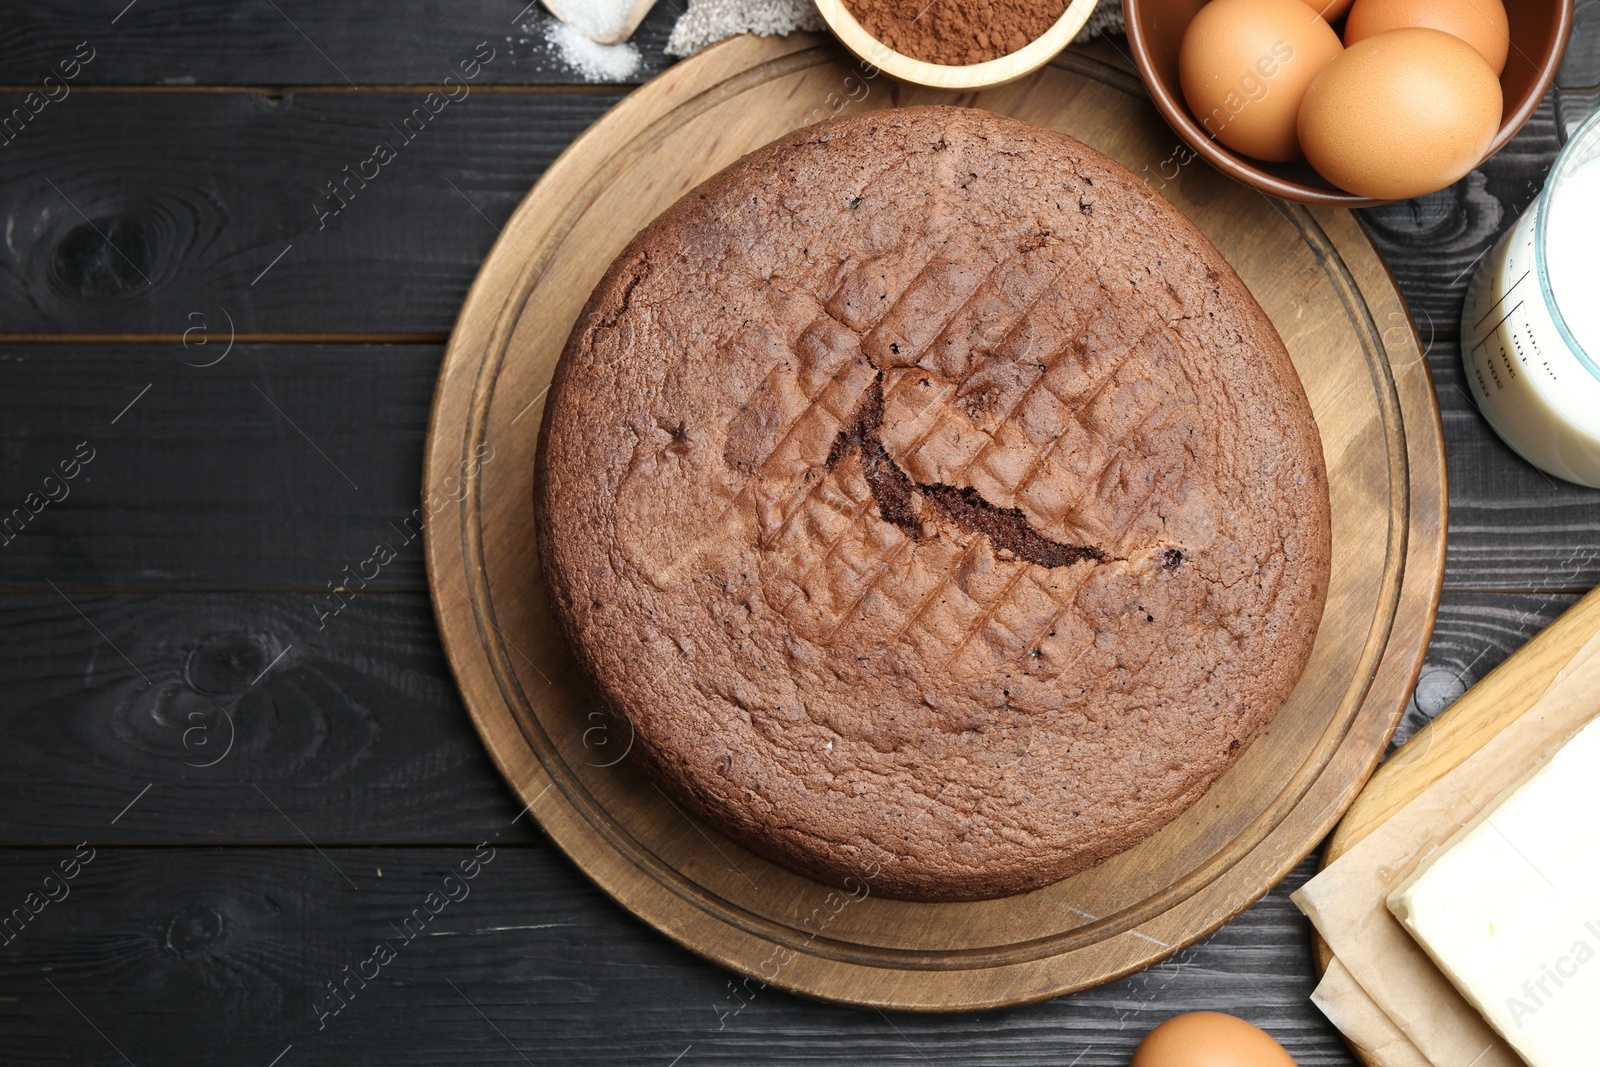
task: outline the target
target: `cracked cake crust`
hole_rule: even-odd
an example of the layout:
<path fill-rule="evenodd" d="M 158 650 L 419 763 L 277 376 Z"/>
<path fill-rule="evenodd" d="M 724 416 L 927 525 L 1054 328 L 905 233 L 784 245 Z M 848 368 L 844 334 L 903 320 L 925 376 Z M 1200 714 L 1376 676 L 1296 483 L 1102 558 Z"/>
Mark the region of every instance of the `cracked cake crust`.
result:
<path fill-rule="evenodd" d="M 1143 841 L 1194 802 L 1276 715 L 1307 662 L 1326 598 L 1329 563 L 1328 491 L 1320 444 L 1303 390 L 1275 329 L 1224 260 L 1185 218 L 1117 164 L 1073 139 L 992 114 L 948 107 L 873 112 L 801 130 L 747 156 L 671 206 L 615 260 L 580 317 L 556 371 L 541 430 L 534 498 L 544 574 L 560 628 L 600 705 L 632 726 L 635 758 L 669 796 L 754 852 L 831 884 L 871 871 L 873 893 L 919 900 L 976 900 L 1027 891 L 1075 873 Z"/>

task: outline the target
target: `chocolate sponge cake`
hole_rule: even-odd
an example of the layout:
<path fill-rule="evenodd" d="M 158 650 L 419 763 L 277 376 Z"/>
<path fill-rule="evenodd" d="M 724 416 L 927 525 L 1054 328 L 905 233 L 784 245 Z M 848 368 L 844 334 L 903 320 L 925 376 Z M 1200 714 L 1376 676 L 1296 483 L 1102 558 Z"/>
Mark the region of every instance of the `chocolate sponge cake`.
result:
<path fill-rule="evenodd" d="M 932 107 L 873 112 L 803 129 L 745 157 L 671 206 L 614 261 L 577 322 L 556 372 L 542 427 L 534 498 L 545 579 L 566 640 L 602 705 L 632 725 L 634 757 L 669 796 L 754 852 L 828 883 L 869 872 L 874 893 L 919 900 L 976 900 L 1032 890 L 1136 845 L 1198 799 L 1277 714 L 1307 662 L 1323 609 L 1329 570 L 1329 499 L 1320 442 L 1300 381 L 1273 326 L 1224 259 L 1186 219 L 1119 165 L 1071 138 L 980 111 Z"/>

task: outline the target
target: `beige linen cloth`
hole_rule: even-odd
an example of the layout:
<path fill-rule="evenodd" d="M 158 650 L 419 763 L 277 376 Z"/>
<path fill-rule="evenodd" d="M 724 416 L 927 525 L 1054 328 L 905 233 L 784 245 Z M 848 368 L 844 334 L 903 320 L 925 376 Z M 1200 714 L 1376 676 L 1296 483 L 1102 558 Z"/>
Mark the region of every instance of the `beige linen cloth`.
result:
<path fill-rule="evenodd" d="M 1521 782 L 1538 763 L 1600 713 L 1600 636 L 1594 637 L 1578 652 L 1525 714 L 1296 893 L 1294 899 L 1338 957 L 1312 998 L 1338 1027 L 1380 1067 L 1522 1067 L 1522 1061 L 1459 993 L 1387 909 L 1385 898 L 1433 852 L 1507 790 Z"/>
<path fill-rule="evenodd" d="M 825 27 L 812 0 L 689 0 L 688 7 L 675 26 L 666 48 L 668 54 L 681 57 L 691 55 L 714 43 L 747 32 L 762 35 L 779 35 L 801 30 L 818 31 Z M 1079 42 L 1104 33 L 1120 33 L 1124 28 L 1121 5 L 1113 0 L 1103 0 L 1078 36 Z"/>

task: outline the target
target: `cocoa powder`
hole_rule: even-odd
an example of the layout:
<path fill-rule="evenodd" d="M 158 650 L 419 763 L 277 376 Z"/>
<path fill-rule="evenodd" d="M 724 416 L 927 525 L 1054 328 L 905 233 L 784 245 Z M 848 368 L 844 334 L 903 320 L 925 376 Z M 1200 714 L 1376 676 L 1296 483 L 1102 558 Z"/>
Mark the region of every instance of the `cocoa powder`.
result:
<path fill-rule="evenodd" d="M 987 61 L 1015 52 L 1043 34 L 1064 12 L 1070 0 L 845 0 L 846 6 L 869 34 L 899 53 L 928 62 L 946 65 L 964 65 Z"/>

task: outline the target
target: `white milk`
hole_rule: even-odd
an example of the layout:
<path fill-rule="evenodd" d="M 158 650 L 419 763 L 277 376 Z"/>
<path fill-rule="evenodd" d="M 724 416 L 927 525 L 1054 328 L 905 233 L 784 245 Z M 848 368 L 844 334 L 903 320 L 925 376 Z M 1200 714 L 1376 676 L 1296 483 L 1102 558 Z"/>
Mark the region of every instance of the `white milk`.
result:
<path fill-rule="evenodd" d="M 1525 459 L 1553 475 L 1588 486 L 1600 487 L 1600 116 L 1597 112 L 1578 131 L 1557 160 L 1544 191 L 1481 265 L 1469 290 L 1462 321 L 1463 359 L 1473 398 L 1496 431 Z"/>

